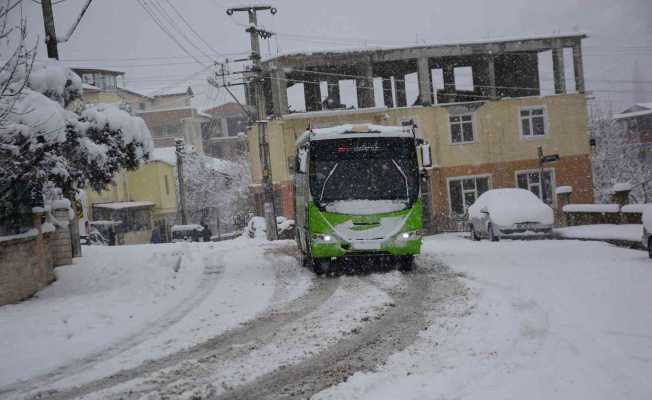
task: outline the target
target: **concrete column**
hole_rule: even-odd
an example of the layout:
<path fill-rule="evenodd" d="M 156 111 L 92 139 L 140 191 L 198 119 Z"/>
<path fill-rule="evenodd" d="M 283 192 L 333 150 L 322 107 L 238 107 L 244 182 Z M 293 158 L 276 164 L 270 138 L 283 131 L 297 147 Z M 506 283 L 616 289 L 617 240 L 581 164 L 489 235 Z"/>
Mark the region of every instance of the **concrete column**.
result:
<path fill-rule="evenodd" d="M 395 91 L 394 96 L 396 100 L 396 107 L 403 107 L 407 106 L 407 99 L 406 92 L 405 77 L 402 73 L 394 76 Z"/>
<path fill-rule="evenodd" d="M 487 56 L 487 63 L 488 85 L 489 86 L 488 91 L 489 96 L 491 100 L 497 99 L 496 74 L 495 76 L 495 60 L 493 55 Z"/>
<path fill-rule="evenodd" d="M 53 251 L 54 265 L 57 266 L 72 264 L 72 244 L 71 242 L 69 224 L 70 224 L 68 208 L 61 208 L 53 210 L 54 217 L 62 224 L 57 227 L 56 231 L 53 236 Z"/>
<path fill-rule="evenodd" d="M 554 85 L 556 94 L 561 94 L 566 93 L 565 80 L 565 71 L 564 66 L 563 47 L 555 47 L 552 51 L 553 63 Z"/>
<path fill-rule="evenodd" d="M 273 113 L 277 118 L 288 113 L 287 81 L 285 72 L 281 69 L 278 69 L 270 72 L 273 107 Z"/>
<path fill-rule="evenodd" d="M 581 42 L 578 41 L 572 48 L 573 54 L 574 75 L 576 90 L 579 93 L 585 93 L 585 86 L 583 66 L 583 62 Z"/>
<path fill-rule="evenodd" d="M 382 80 L 383 96 L 384 102 L 384 106 L 388 108 L 392 108 L 394 106 L 391 79 L 390 77 L 383 77 Z"/>
<path fill-rule="evenodd" d="M 327 82 L 328 96 L 332 101 L 334 105 L 339 106 L 341 103 L 340 91 L 339 84 L 339 80 L 336 78 L 329 78 Z"/>
<path fill-rule="evenodd" d="M 422 57 L 417 60 L 417 71 L 419 91 L 419 101 L 421 105 L 432 105 L 433 101 L 432 84 L 432 75 L 428 58 Z"/>
<path fill-rule="evenodd" d="M 444 82 L 443 97 L 443 102 L 448 103 L 454 101 L 453 95 L 456 90 L 454 69 L 454 65 L 450 64 L 445 64 L 442 68 L 443 78 Z"/>
<path fill-rule="evenodd" d="M 373 67 L 371 63 L 365 63 L 359 71 L 357 75 L 363 76 L 365 77 L 356 79 L 356 84 L 358 104 L 358 108 L 367 108 L 375 106 L 375 100 L 373 80 Z"/>
<path fill-rule="evenodd" d="M 306 111 L 318 111 L 322 109 L 321 105 L 321 101 L 320 86 L 319 81 L 307 81 L 307 79 L 304 83 L 304 94 Z"/>

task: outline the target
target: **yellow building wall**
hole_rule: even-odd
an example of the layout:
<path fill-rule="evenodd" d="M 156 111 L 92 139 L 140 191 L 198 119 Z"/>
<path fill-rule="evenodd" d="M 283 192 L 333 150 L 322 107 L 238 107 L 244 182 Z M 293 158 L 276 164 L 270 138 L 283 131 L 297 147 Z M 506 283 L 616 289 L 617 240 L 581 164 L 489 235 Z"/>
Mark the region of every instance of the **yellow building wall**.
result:
<path fill-rule="evenodd" d="M 118 104 L 122 102 L 122 99 L 117 93 L 100 91 L 101 92 L 84 92 L 83 97 L 82 95 L 84 101 L 89 104 L 107 103 L 110 104 Z"/>
<path fill-rule="evenodd" d="M 93 204 L 113 202 L 132 201 L 150 201 L 155 203 L 151 214 L 155 220 L 164 215 L 176 213 L 177 207 L 177 201 L 175 179 L 175 166 L 159 161 L 149 161 L 136 170 L 132 171 L 121 171 L 114 176 L 114 182 L 109 189 L 99 193 L 90 189 L 86 189 L 88 210 L 91 210 Z M 165 182 L 167 178 L 167 191 Z"/>
<path fill-rule="evenodd" d="M 146 163 L 137 170 L 127 172 L 131 200 L 136 201 L 150 201 L 154 203 L 153 214 L 154 220 L 163 215 L 177 212 L 177 203 L 174 172 L 174 167 L 164 162 L 158 161 L 152 161 Z"/>
<path fill-rule="evenodd" d="M 268 134 L 274 182 L 289 181 L 288 159 L 295 153 L 295 141 L 309 126 L 320 127 L 351 123 L 371 123 L 383 125 L 399 125 L 402 119 L 415 118 L 424 139 L 430 142 L 435 165 L 442 167 L 483 164 L 533 159 L 537 157 L 537 147 L 542 146 L 545 154 L 558 154 L 562 156 L 586 155 L 590 153 L 586 100 L 583 94 L 573 94 L 542 97 L 519 98 L 485 102 L 474 113 L 475 142 L 468 144 L 450 144 L 449 107 L 459 107 L 460 103 L 429 107 L 409 107 L 389 109 L 353 110 L 346 112 L 321 112 L 285 116 L 268 124 Z M 548 130 L 546 136 L 530 139 L 522 138 L 519 130 L 520 120 L 520 107 L 544 105 L 547 113 Z M 257 128 L 253 127 L 248 133 L 250 163 L 253 183 L 261 183 L 261 169 Z"/>
<path fill-rule="evenodd" d="M 106 190 L 100 192 L 96 192 L 89 188 L 86 189 L 86 193 L 88 205 L 103 203 L 126 201 L 129 201 L 129 193 L 127 175 L 123 170 L 114 176 L 113 181 Z"/>

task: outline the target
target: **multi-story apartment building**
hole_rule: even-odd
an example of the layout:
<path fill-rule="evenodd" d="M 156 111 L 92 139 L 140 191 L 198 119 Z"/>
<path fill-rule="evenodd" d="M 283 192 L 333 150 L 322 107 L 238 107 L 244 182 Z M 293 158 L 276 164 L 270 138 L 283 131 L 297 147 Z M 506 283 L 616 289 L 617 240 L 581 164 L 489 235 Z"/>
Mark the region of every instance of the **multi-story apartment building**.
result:
<path fill-rule="evenodd" d="M 459 44 L 347 52 L 299 54 L 280 56 L 265 61 L 268 112 L 274 116 L 267 127 L 277 212 L 290 217 L 294 214 L 292 183 L 296 139 L 307 129 L 350 123 L 371 123 L 385 125 L 399 125 L 409 121 L 418 125 L 418 134 L 430 143 L 435 166 L 428 172 L 430 209 L 435 228 L 446 229 L 462 218 L 467 208 L 483 192 L 491 188 L 520 187 L 530 190 L 552 206 L 556 206 L 555 187 L 573 186 L 573 202 L 593 202 L 591 159 L 581 48 L 582 34 Z M 251 188 L 258 210 L 262 214 L 260 156 L 257 130 L 254 126 L 248 133 L 251 169 L 254 183 Z M 542 97 L 539 74 L 539 58 L 552 52 L 555 94 Z M 288 113 L 287 87 L 302 84 L 307 113 Z M 343 80 L 354 80 L 358 107 L 354 109 L 332 109 L 341 107 L 340 89 Z M 419 92 L 414 106 L 407 106 L 405 76 L 416 72 Z M 573 68 L 573 90 L 567 90 L 564 49 L 570 49 Z M 455 80 L 458 68 L 464 68 L 472 75 L 472 86 L 463 88 Z M 559 154 L 559 160 L 539 167 L 539 147 L 547 154 Z M 375 87 L 382 85 L 382 105 L 375 104 Z M 443 86 L 433 86 L 433 76 L 436 72 L 442 76 Z"/>

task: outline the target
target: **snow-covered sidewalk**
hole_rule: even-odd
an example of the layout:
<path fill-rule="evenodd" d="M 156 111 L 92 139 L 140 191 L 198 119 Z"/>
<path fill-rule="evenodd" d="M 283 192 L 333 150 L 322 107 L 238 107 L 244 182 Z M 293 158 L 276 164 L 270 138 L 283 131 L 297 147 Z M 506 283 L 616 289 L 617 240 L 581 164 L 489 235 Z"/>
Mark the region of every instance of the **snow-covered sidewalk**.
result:
<path fill-rule="evenodd" d="M 0 307 L 0 388 L 17 381 L 31 378 L 64 367 L 61 380 L 55 386 L 67 386 L 98 378 L 183 349 L 206 340 L 251 319 L 275 302 L 288 301 L 299 296 L 309 288 L 311 275 L 285 259 L 287 266 L 274 266 L 265 255 L 265 246 L 252 240 L 242 238 L 218 243 L 189 243 L 112 247 L 93 246 L 84 248 L 84 256 L 71 265 L 56 269 L 58 280 L 31 299 L 19 304 Z M 278 268 L 290 268 L 292 282 L 284 282 L 283 294 L 276 293 Z"/>
<path fill-rule="evenodd" d="M 451 399 L 648 399 L 652 394 L 652 270 L 652 265 L 645 252 L 620 248 L 597 242 L 563 240 L 476 242 L 455 234 L 435 236 L 426 240 L 421 258 L 424 263 L 430 256 L 441 260 L 462 276 L 471 293 L 449 300 L 432 317 L 432 324 L 411 347 L 393 356 L 375 373 L 358 373 L 343 383 L 313 397 L 317 399 Z"/>
<path fill-rule="evenodd" d="M 560 228 L 554 230 L 555 234 L 563 238 L 594 240 L 612 240 L 619 241 L 640 242 L 642 237 L 642 231 L 643 229 L 641 224 L 624 224 L 620 225 L 608 224 L 597 224 L 595 225 L 584 225 Z"/>

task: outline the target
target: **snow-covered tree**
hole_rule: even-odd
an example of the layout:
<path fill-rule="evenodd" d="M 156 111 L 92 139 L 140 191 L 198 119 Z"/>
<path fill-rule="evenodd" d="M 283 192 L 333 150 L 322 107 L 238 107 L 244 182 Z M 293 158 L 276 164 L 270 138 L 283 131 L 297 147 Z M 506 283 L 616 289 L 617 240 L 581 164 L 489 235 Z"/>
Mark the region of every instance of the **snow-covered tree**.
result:
<path fill-rule="evenodd" d="M 589 125 L 591 136 L 595 143 L 593 154 L 593 171 L 594 191 L 597 202 L 609 202 L 613 192 L 613 188 L 616 183 L 628 183 L 633 187 L 629 197 L 632 202 L 648 202 L 652 200 L 650 196 L 652 192 L 652 169 L 641 155 L 646 145 L 629 139 L 626 125 L 612 118 L 613 113 L 598 105 L 593 105 L 590 110 Z"/>
<path fill-rule="evenodd" d="M 216 235 L 217 224 L 222 232 L 233 229 L 233 216 L 245 214 L 249 208 L 247 190 L 249 182 L 249 173 L 245 162 L 231 162 L 191 152 L 184 154 L 184 173 L 187 213 L 191 223 L 205 222 Z"/>
<path fill-rule="evenodd" d="M 112 105 L 98 105 L 86 108 L 80 115 L 67 110 L 66 106 L 80 97 L 82 89 L 81 79 L 65 66 L 53 60 L 42 63 L 34 63 L 34 50 L 25 46 L 26 29 L 23 21 L 18 29 L 17 45 L 15 49 L 0 48 L 0 57 L 10 50 L 10 55 L 0 69 L 0 230 L 14 232 L 24 227 L 30 206 L 42 202 L 42 189 L 47 186 L 60 188 L 66 197 L 73 197 L 77 188 L 89 185 L 96 190 L 102 190 L 110 183 L 114 174 L 120 169 L 134 169 L 147 157 L 153 146 L 150 132 L 141 118 L 134 117 Z"/>

